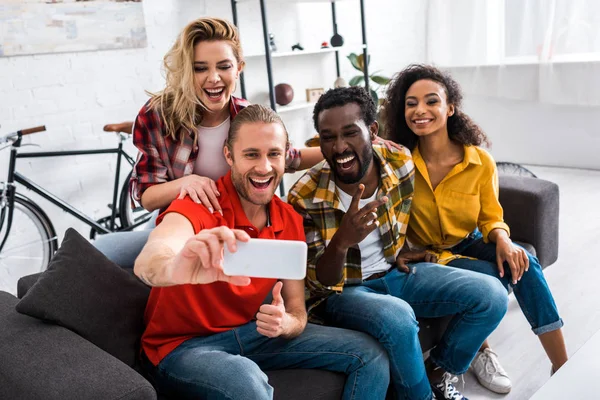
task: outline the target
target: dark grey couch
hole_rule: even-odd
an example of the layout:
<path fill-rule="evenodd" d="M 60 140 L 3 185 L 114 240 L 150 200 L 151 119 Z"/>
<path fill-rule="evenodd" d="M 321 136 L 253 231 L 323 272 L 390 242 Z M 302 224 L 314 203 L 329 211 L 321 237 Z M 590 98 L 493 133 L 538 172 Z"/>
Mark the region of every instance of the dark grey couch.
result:
<path fill-rule="evenodd" d="M 156 399 L 157 395 L 151 384 L 136 371 L 70 330 L 17 312 L 15 306 L 19 300 L 8 293 L 0 292 L 0 399 L 28 400 L 41 399 Z M 557 185 L 540 179 L 508 176 L 500 176 L 500 199 L 505 211 L 505 218 L 512 230 L 512 238 L 523 243 L 539 258 L 544 267 L 550 265 L 557 259 L 558 247 L 558 228 L 559 194 Z M 323 371 L 309 370 L 268 371 L 269 380 L 275 391 L 275 399 L 339 399 L 344 381 L 344 375 Z M 433 320 L 420 320 L 420 339 L 424 351 L 434 346 L 443 332 L 447 319 Z M 23 296 L 39 278 L 37 274 L 20 279 L 18 298 Z M 105 321 L 110 325 L 116 321 Z"/>

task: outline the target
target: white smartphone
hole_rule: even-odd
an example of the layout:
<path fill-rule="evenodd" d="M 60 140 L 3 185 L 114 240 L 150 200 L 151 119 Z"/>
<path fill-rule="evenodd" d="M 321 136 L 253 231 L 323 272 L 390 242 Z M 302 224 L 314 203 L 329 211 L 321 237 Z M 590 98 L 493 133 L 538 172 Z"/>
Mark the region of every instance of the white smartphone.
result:
<path fill-rule="evenodd" d="M 223 265 L 225 274 L 231 276 L 243 276 L 265 278 L 301 280 L 306 277 L 307 247 L 306 242 L 296 241 L 261 239 L 251 239 L 247 242 L 237 242 L 237 251 L 231 254 L 225 245 L 224 254 L 224 261 Z"/>

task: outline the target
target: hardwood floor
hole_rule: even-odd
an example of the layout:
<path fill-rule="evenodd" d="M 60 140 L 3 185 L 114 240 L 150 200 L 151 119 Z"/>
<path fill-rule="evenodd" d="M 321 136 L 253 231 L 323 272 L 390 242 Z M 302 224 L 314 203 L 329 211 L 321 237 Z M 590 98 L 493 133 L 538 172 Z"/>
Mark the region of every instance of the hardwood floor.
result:
<path fill-rule="evenodd" d="M 563 329 L 569 355 L 575 353 L 596 331 L 600 330 L 600 263 L 596 254 L 600 248 L 600 171 L 583 170 L 528 166 L 538 177 L 555 182 L 560 186 L 560 226 L 559 257 L 557 262 L 544 270 L 545 275 L 554 296 L 565 325 Z M 512 380 L 513 390 L 507 395 L 497 395 L 480 386 L 476 379 L 470 372 L 465 375 L 465 386 L 462 393 L 471 400 L 494 399 L 519 400 L 529 399 L 550 377 L 550 364 L 539 342 L 532 332 L 513 295 L 510 295 L 509 311 L 497 329 L 490 337 L 490 345 L 498 353 L 501 362 Z"/>

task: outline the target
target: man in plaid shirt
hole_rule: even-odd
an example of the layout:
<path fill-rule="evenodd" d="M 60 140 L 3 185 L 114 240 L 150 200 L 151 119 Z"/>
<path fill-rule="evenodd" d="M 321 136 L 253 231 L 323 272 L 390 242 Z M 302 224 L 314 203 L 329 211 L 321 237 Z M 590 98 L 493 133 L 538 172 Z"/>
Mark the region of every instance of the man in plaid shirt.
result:
<path fill-rule="evenodd" d="M 336 326 L 363 331 L 375 337 L 385 347 L 390 359 L 392 381 L 398 397 L 404 399 L 464 399 L 454 385 L 458 376 L 466 371 L 484 340 L 495 329 L 506 312 L 507 304 L 506 293 L 496 279 L 480 274 L 427 262 L 407 263 L 415 260 L 402 255 L 413 192 L 414 168 L 409 150 L 371 144 L 378 131 L 375 105 L 370 95 L 360 87 L 331 89 L 320 98 L 315 107 L 313 118 L 325 160 L 305 173 L 289 192 L 288 202 L 303 216 L 305 233 L 309 248 L 307 277 L 309 316 L 313 322 L 326 322 Z M 423 363 L 416 317 L 440 317 L 454 315 L 441 341 L 431 352 L 427 367 Z M 421 254 L 422 260 L 430 260 L 426 254 Z"/>

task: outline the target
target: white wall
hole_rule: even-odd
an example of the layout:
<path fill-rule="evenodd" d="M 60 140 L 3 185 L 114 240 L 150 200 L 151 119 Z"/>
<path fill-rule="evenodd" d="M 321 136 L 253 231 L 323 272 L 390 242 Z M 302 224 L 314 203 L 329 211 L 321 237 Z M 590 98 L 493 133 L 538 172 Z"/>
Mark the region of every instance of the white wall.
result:
<path fill-rule="evenodd" d="M 600 147 L 600 130 L 598 123 L 599 107 L 565 106 L 542 104 L 537 102 L 512 100 L 468 95 L 465 102 L 465 110 L 484 130 L 492 141 L 491 152 L 497 161 L 507 161 L 525 164 L 592 169 L 600 170 L 600 158 L 598 154 Z"/>
<path fill-rule="evenodd" d="M 492 141 L 491 152 L 497 160 L 527 164 L 594 169 L 600 169 L 600 158 L 596 155 L 600 145 L 600 132 L 597 124 L 600 107 L 596 96 L 600 82 L 592 72 L 598 70 L 598 63 L 562 63 L 544 67 L 534 64 L 451 68 L 450 72 L 463 88 L 465 96 L 465 111 L 481 125 Z"/>
<path fill-rule="evenodd" d="M 182 27 L 191 20 L 201 16 L 217 16 L 231 19 L 230 2 L 225 0 L 143 0 L 149 48 L 0 58 L 0 134 L 45 123 L 49 131 L 28 137 L 24 142 L 39 144 L 42 150 L 76 149 L 110 147 L 116 144 L 116 136 L 102 132 L 104 123 L 133 119 L 146 100 L 145 90 L 160 90 L 162 83 L 160 67 L 162 57 Z M 370 0 L 366 2 L 367 31 L 373 71 L 380 69 L 386 74 L 391 74 L 412 62 L 422 62 L 425 58 L 425 3 L 408 0 Z M 86 156 L 19 161 L 17 169 L 85 212 L 100 218 L 108 213 L 115 163 L 113 156 Z M 306 47 L 329 39 L 332 35 L 329 4 L 297 4 L 281 1 L 268 1 L 270 30 L 274 32 L 281 50 L 299 41 Z M 304 85 L 329 88 L 335 78 L 335 63 L 333 54 L 279 59 L 274 63 L 276 83 L 283 81 L 298 82 L 296 96 L 304 97 Z M 258 0 L 239 5 L 240 29 L 246 54 L 262 50 L 262 38 L 260 30 Z M 338 3 L 338 29 L 348 43 L 360 41 L 359 0 Z M 267 81 L 264 63 L 257 59 L 248 60 L 247 78 L 249 97 L 256 101 L 264 98 Z M 296 144 L 300 145 L 312 132 L 311 110 L 303 110 L 283 116 Z M 40 199 L 41 204 L 50 216 L 60 236 L 71 225 L 86 235 L 89 230 L 87 226 Z M 6 174 L 8 151 L 4 150 L 0 155 L 0 170 L 1 180 Z M 343 75 L 348 78 L 354 75 L 347 60 L 341 57 Z"/>

